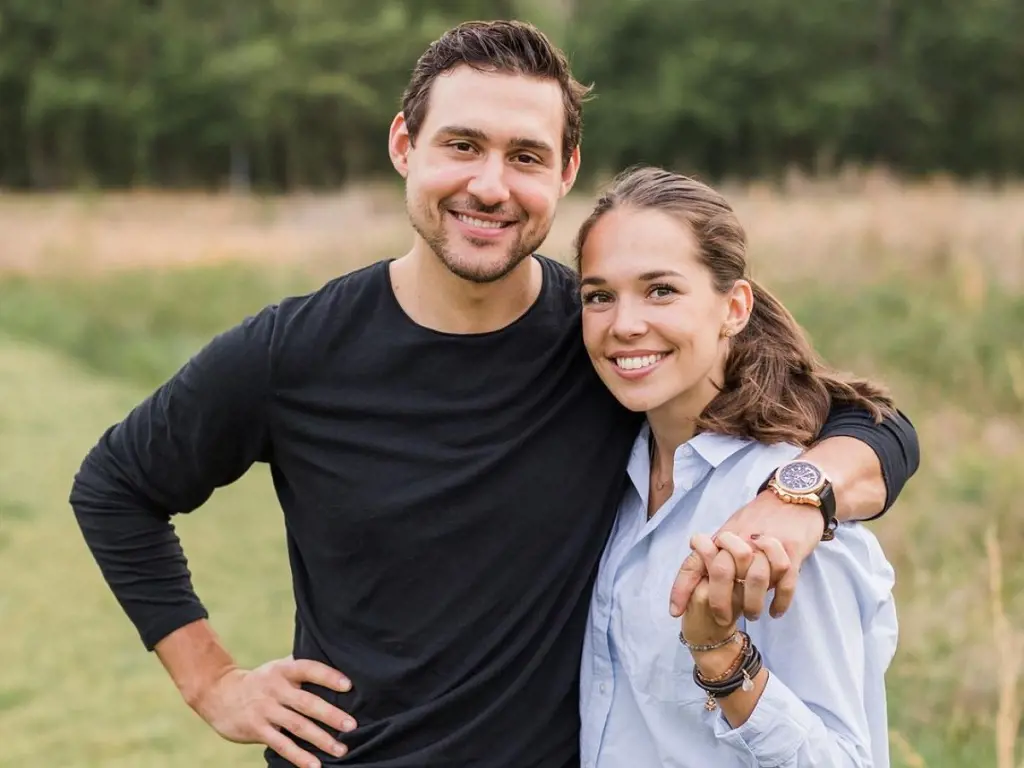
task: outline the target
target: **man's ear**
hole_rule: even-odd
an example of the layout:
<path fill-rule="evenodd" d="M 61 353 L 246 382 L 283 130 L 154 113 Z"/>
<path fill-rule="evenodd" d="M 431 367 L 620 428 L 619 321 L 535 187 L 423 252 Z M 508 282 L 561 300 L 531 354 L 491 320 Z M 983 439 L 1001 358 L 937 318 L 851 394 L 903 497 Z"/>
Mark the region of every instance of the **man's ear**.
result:
<path fill-rule="evenodd" d="M 563 197 L 569 193 L 573 187 L 579 171 L 581 159 L 581 154 L 580 147 L 577 145 L 564 168 L 562 172 L 562 182 L 560 195 Z"/>
<path fill-rule="evenodd" d="M 404 179 L 408 175 L 408 154 L 413 145 L 403 113 L 399 112 L 392 121 L 389 133 L 389 155 L 395 168 Z"/>

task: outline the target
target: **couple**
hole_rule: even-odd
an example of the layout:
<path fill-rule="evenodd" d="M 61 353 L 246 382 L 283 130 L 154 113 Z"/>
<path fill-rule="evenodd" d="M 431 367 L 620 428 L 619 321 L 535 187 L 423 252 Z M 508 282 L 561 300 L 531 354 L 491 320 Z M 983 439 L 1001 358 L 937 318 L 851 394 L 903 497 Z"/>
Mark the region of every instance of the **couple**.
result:
<path fill-rule="evenodd" d="M 169 380 L 101 436 L 75 477 L 70 499 L 88 547 L 146 648 L 156 653 L 188 705 L 227 740 L 265 744 L 267 765 L 569 767 L 887 765 L 883 672 L 895 644 L 890 569 L 861 521 L 886 512 L 917 465 L 917 434 L 876 388 L 821 370 L 785 309 L 746 278 L 742 229 L 726 203 L 712 189 L 664 171 L 638 168 L 617 180 L 579 234 L 577 273 L 536 254 L 579 167 L 583 88 L 573 79 L 564 57 L 536 28 L 513 21 L 463 24 L 442 36 L 419 58 L 389 134 L 389 153 L 404 182 L 414 237 L 411 252 L 334 279 L 310 295 L 283 299 L 216 337 Z M 293 654 L 252 669 L 240 669 L 213 629 L 171 520 L 201 507 L 216 489 L 238 480 L 256 461 L 268 464 L 283 513 L 295 598 Z"/>

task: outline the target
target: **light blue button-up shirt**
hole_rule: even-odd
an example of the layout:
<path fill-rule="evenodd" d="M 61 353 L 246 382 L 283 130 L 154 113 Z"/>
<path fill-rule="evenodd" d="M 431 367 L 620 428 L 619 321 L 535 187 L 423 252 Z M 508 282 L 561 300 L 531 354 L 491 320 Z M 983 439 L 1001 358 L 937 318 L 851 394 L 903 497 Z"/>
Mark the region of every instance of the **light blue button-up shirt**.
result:
<path fill-rule="evenodd" d="M 774 468 L 802 452 L 794 445 L 769 445 L 704 433 L 676 449 L 674 464 L 674 494 L 649 522 L 647 516 L 649 480 L 648 429 L 645 425 L 635 444 L 628 470 L 632 482 L 624 498 L 594 586 L 581 667 L 582 768 L 724 768 L 758 766 L 778 768 L 889 768 L 885 674 L 896 648 L 897 622 L 892 592 L 894 573 L 873 534 L 862 524 L 840 524 L 833 541 L 821 543 L 803 565 L 792 606 L 780 619 L 770 619 L 766 606 L 761 620 L 739 623 L 760 650 L 769 680 L 749 720 L 733 729 L 719 710 L 705 711 L 706 694 L 692 682 L 693 658 L 678 639 L 680 620 L 669 616 L 670 589 L 694 533 L 714 533 L 735 511 L 755 497 L 757 488 Z"/>

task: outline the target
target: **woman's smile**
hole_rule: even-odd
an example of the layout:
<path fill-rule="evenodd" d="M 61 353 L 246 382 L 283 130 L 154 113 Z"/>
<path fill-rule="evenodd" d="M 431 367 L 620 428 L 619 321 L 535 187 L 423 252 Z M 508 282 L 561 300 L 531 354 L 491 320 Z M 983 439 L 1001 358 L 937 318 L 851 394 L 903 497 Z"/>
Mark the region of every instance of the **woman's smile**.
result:
<path fill-rule="evenodd" d="M 657 369 L 670 353 L 666 352 L 655 352 L 644 350 L 617 352 L 608 358 L 616 372 L 623 378 L 629 380 L 636 380 L 644 378 Z"/>

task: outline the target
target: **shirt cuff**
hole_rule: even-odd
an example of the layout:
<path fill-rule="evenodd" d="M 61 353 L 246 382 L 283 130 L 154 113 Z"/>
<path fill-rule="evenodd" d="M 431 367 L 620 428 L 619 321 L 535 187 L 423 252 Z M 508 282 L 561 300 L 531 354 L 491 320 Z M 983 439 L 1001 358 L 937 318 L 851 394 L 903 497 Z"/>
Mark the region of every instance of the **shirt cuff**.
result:
<path fill-rule="evenodd" d="M 809 733 L 814 726 L 816 718 L 796 695 L 769 672 L 767 683 L 757 704 L 748 720 L 738 728 L 732 728 L 721 712 L 713 722 L 715 738 L 740 751 L 753 755 L 759 765 L 781 765 L 794 754 L 806 740 Z"/>

